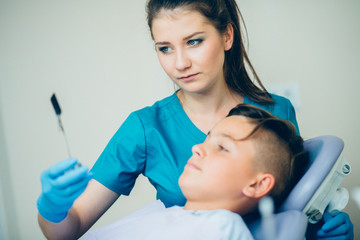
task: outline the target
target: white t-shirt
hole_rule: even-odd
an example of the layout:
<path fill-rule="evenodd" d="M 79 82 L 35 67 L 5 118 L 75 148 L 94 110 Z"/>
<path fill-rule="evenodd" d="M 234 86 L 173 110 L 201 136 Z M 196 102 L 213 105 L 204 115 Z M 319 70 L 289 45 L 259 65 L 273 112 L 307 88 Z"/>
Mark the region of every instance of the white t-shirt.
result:
<path fill-rule="evenodd" d="M 253 238 L 245 223 L 239 215 L 230 211 L 221 209 L 208 211 L 204 210 L 197 211 L 185 210 L 181 207 L 174 206 L 166 209 L 163 204 L 159 200 L 152 203 L 130 215 L 119 220 L 114 223 L 90 232 L 82 238 L 86 240 L 92 240 L 103 239 L 110 240 L 121 239 L 142 240 L 146 239 L 151 240 L 198 240 L 202 239 L 211 240 L 252 240 Z"/>

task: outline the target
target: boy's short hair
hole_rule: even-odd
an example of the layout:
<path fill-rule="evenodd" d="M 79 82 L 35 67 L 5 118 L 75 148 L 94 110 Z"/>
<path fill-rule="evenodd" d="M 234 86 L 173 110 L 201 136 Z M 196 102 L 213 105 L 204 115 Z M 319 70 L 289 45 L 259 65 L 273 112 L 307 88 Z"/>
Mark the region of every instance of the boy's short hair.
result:
<path fill-rule="evenodd" d="M 246 104 L 240 104 L 229 112 L 228 116 L 233 116 L 235 115 L 248 117 L 255 126 L 253 130 L 245 139 L 250 139 L 255 142 L 256 152 L 253 164 L 256 170 L 271 173 L 275 178 L 275 183 L 274 187 L 269 194 L 273 199 L 277 208 L 287 196 L 291 190 L 302 176 L 309 162 L 308 154 L 303 147 L 303 139 L 297 135 L 297 130 L 291 122 L 279 118 L 264 110 L 254 106 Z"/>

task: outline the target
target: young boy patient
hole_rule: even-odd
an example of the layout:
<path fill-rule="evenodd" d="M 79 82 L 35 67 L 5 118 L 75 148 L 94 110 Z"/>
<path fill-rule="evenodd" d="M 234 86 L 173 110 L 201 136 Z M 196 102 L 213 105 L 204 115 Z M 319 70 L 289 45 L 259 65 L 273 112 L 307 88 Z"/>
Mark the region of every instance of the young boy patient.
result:
<path fill-rule="evenodd" d="M 257 214 L 257 206 L 260 199 L 267 195 L 272 197 L 277 207 L 287 195 L 302 173 L 308 161 L 307 156 L 303 150 L 303 139 L 296 135 L 296 130 L 290 122 L 277 118 L 265 111 L 250 105 L 242 104 L 231 110 L 229 116 L 219 122 L 208 134 L 205 142 L 194 146 L 192 150 L 193 154 L 179 179 L 179 184 L 183 193 L 187 199 L 186 206 L 166 208 L 158 201 L 110 225 L 91 232 L 83 239 L 205 239 L 253 239 L 242 218 Z"/>

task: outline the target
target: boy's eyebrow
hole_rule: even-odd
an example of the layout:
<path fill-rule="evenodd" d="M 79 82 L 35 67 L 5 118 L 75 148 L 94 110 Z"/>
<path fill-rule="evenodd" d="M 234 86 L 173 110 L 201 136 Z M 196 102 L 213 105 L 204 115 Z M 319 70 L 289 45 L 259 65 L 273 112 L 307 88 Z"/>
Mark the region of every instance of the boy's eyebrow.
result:
<path fill-rule="evenodd" d="M 183 38 L 183 41 L 185 41 L 192 38 L 193 37 L 199 34 L 205 33 L 203 32 L 197 32 L 190 34 L 190 35 Z M 167 41 L 162 41 L 160 42 L 156 42 L 155 45 L 168 45 L 171 43 Z"/>
<path fill-rule="evenodd" d="M 240 139 L 236 139 L 231 136 L 227 134 L 222 133 L 222 134 L 219 135 L 226 138 L 227 138 L 233 141 L 240 141 Z"/>
<path fill-rule="evenodd" d="M 236 139 L 229 135 L 224 133 L 220 133 L 222 134 L 218 134 L 221 136 L 229 139 L 233 141 L 241 141 L 244 139 Z M 209 131 L 207 135 L 208 136 L 212 135 L 211 134 L 211 131 Z"/>

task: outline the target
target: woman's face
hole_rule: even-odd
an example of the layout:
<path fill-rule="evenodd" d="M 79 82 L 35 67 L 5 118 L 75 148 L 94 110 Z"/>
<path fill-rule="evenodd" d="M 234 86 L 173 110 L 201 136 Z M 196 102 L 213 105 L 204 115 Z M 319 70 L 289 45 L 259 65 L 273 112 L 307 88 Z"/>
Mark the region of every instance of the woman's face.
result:
<path fill-rule="evenodd" d="M 161 10 L 156 18 L 153 20 L 152 29 L 156 49 L 160 63 L 167 74 L 180 88 L 187 92 L 200 93 L 208 91 L 215 86 L 225 86 L 223 67 L 225 56 L 225 51 L 231 48 L 232 38 L 229 42 L 229 33 L 221 35 L 217 30 L 203 15 L 198 12 L 178 8 L 174 10 Z"/>

